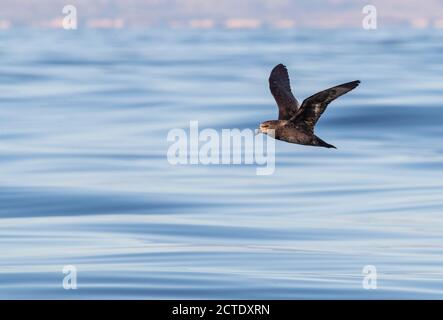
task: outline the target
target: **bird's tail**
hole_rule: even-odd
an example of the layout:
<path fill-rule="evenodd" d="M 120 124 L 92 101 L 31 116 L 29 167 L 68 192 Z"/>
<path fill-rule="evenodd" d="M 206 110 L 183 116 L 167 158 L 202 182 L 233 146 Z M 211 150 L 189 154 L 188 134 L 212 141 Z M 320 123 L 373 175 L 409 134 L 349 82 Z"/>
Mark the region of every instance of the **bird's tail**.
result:
<path fill-rule="evenodd" d="M 332 148 L 337 149 L 336 147 L 332 145 L 327 143 L 318 137 L 316 135 L 316 145 L 321 147 Z"/>

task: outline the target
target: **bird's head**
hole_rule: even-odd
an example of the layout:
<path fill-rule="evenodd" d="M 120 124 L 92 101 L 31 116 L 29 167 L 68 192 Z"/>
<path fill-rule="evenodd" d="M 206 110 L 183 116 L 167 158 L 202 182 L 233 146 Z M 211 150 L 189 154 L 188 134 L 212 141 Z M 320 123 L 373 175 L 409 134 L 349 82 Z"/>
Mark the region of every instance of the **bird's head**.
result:
<path fill-rule="evenodd" d="M 268 120 L 270 121 L 266 121 L 260 124 L 259 129 L 259 133 L 267 134 L 271 133 L 275 133 L 275 131 L 279 125 L 279 121 L 277 120 Z"/>

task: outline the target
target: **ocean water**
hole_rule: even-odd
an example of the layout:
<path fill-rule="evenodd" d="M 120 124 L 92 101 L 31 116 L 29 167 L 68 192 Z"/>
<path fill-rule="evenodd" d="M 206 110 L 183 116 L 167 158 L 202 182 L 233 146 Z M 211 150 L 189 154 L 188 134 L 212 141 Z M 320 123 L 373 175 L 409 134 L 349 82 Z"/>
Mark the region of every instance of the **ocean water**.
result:
<path fill-rule="evenodd" d="M 439 31 L 392 30 L 380 28 L 376 31 L 354 30 L 274 30 L 230 31 L 169 30 L 61 31 L 17 29 L 0 31 L 0 298 L 75 299 L 330 299 L 443 298 L 443 33 Z M 165 138 L 172 128 L 188 128 L 190 121 L 199 121 L 200 128 L 256 128 L 261 121 L 277 118 L 277 108 L 266 83 L 270 71 L 278 62 L 288 65 L 294 93 L 300 100 L 330 86 L 357 79 L 363 81 L 357 89 L 331 103 L 318 124 L 316 134 L 339 149 L 323 149 L 276 142 L 276 169 L 273 175 L 257 177 L 254 165 L 171 165 L 165 156 L 170 144 Z M 63 267 L 71 264 L 77 271 L 77 290 L 63 289 Z M 370 265 L 377 269 L 377 289 L 364 289 L 363 267 Z"/>

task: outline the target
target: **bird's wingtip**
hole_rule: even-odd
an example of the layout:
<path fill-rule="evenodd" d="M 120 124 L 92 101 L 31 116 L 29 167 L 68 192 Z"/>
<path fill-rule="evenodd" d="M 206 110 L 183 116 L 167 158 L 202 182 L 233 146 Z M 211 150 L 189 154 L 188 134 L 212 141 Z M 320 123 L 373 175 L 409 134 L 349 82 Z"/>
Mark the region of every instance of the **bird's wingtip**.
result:
<path fill-rule="evenodd" d="M 362 82 L 359 80 L 355 80 L 350 82 L 349 82 L 342 85 L 344 87 L 350 88 L 351 90 L 357 87 Z"/>

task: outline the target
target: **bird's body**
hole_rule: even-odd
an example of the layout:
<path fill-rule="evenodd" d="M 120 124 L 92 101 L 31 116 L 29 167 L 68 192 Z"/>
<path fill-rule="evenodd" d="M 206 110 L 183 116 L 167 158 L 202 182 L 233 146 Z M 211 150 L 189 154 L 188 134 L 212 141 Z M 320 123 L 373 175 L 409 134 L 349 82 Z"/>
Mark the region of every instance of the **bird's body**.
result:
<path fill-rule="evenodd" d="M 272 120 L 266 121 L 260 124 L 259 132 L 273 136 L 276 139 L 296 144 L 316 146 L 330 148 L 335 148 L 334 146 L 327 143 L 314 134 L 314 127 L 317 122 L 329 103 L 340 96 L 350 91 L 359 85 L 360 81 L 357 80 L 327 89 L 316 94 L 304 100 L 301 107 L 291 91 L 289 77 L 286 67 L 280 63 L 272 71 L 269 79 L 270 89 L 277 103 L 279 110 L 279 115 L 278 120 Z"/>

